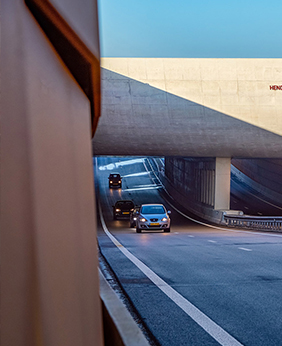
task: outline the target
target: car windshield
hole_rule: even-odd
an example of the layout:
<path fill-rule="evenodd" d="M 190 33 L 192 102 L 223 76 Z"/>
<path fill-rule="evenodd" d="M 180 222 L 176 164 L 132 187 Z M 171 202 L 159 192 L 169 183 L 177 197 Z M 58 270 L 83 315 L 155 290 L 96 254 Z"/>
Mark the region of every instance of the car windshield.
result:
<path fill-rule="evenodd" d="M 111 174 L 110 177 L 113 178 L 118 178 L 120 176 L 117 174 Z"/>
<path fill-rule="evenodd" d="M 143 206 L 141 212 L 141 213 L 146 214 L 164 214 L 165 212 L 165 210 L 163 206 Z"/>
<path fill-rule="evenodd" d="M 120 201 L 122 202 L 117 202 L 116 204 L 116 208 L 124 208 L 133 209 L 134 207 L 134 206 L 133 202 L 129 201 Z"/>

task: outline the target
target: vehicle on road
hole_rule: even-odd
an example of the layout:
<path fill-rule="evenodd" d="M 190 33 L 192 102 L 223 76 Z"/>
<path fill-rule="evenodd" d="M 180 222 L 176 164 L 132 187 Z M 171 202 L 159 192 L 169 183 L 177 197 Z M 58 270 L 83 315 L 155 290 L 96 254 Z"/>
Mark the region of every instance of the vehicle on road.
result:
<path fill-rule="evenodd" d="M 117 187 L 121 188 L 122 186 L 122 178 L 119 173 L 111 173 L 108 178 L 109 180 L 109 188 L 116 187 Z"/>
<path fill-rule="evenodd" d="M 169 218 L 170 211 L 167 211 L 163 204 L 144 204 L 140 206 L 140 210 L 137 214 L 136 227 L 136 232 L 140 234 L 142 230 L 156 230 L 160 229 L 166 232 L 170 232 L 170 216 Z"/>
<path fill-rule="evenodd" d="M 140 206 L 135 206 L 134 210 L 130 213 L 130 227 L 133 228 L 131 227 L 136 227 L 136 222 L 138 215 L 137 213 L 140 211 Z"/>
<path fill-rule="evenodd" d="M 133 201 L 129 200 L 118 200 L 113 207 L 113 219 L 115 220 L 121 218 L 125 219 L 123 218 L 129 219 L 130 217 L 130 215 L 134 209 L 134 205 Z"/>

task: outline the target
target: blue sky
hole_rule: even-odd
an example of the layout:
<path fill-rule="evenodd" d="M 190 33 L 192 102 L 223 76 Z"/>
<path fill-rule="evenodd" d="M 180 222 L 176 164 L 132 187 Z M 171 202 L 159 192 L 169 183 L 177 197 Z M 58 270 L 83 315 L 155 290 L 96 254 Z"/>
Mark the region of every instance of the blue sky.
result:
<path fill-rule="evenodd" d="M 172 57 L 195 58 L 282 58 L 282 37 L 281 30 L 282 0 L 266 1 L 262 0 L 136 0 L 98 0 L 99 10 L 101 57 Z"/>

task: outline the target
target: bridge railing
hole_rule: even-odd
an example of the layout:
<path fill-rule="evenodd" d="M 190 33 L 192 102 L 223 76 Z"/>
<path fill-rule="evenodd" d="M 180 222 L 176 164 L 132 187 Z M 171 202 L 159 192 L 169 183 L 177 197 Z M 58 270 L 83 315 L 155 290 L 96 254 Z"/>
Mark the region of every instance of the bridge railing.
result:
<path fill-rule="evenodd" d="M 249 229 L 257 229 L 273 231 L 281 231 L 282 233 L 282 217 L 266 216 L 260 216 L 238 215 L 228 215 L 228 213 L 224 213 L 223 216 L 224 223 L 229 227 L 237 227 Z"/>

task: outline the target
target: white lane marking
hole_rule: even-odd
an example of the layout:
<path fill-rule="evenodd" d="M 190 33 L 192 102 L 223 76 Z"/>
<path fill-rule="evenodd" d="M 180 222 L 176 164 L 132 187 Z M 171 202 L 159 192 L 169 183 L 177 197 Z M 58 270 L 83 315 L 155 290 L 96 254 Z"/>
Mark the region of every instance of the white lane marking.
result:
<path fill-rule="evenodd" d="M 282 237 L 282 235 L 278 234 L 263 233 L 256 231 L 235 230 L 232 230 L 227 228 L 223 228 L 212 225 L 210 225 L 192 218 L 183 213 L 179 210 L 173 205 L 165 198 L 164 198 L 170 206 L 180 214 L 186 218 L 194 222 L 205 226 L 210 228 L 217 229 L 222 231 L 226 231 L 234 233 L 242 233 L 255 235 L 259 234 L 260 235 L 274 237 Z M 166 189 L 162 182 L 161 181 L 157 176 L 153 170 L 152 171 L 156 178 L 162 186 L 162 187 L 167 194 L 172 200 L 173 198 Z M 149 172 L 146 166 L 145 162 L 143 162 L 143 164 L 146 170 Z M 149 163 L 151 167 L 152 167 L 150 163 Z"/>
<path fill-rule="evenodd" d="M 98 167 L 99 170 L 112 170 L 116 168 L 128 165 L 137 164 L 135 163 L 140 163 L 144 162 L 145 158 L 138 158 L 136 159 L 132 159 L 123 161 L 119 161 L 111 163 L 107 165 L 101 166 Z"/>
<path fill-rule="evenodd" d="M 212 240 L 208 240 L 208 242 L 215 243 L 217 243 L 217 241 Z"/>
<path fill-rule="evenodd" d="M 196 237 L 192 235 L 188 235 L 188 237 L 192 237 L 190 238 Z"/>
<path fill-rule="evenodd" d="M 240 250 L 247 251 L 252 251 L 252 249 L 245 248 L 241 247 L 239 247 Z"/>
<path fill-rule="evenodd" d="M 179 232 L 174 232 L 174 234 L 179 234 Z"/>
<path fill-rule="evenodd" d="M 141 187 L 133 188 L 123 189 L 123 191 L 135 191 L 146 190 L 150 190 L 157 189 L 161 188 L 161 186 L 155 185 L 148 187 Z"/>
<path fill-rule="evenodd" d="M 136 189 L 137 188 L 143 188 L 154 187 L 158 187 L 156 186 L 162 187 L 154 183 L 151 184 L 146 184 L 134 185 Z"/>
<path fill-rule="evenodd" d="M 222 346 L 244 346 L 234 338 L 218 325 L 196 307 L 176 291 L 163 280 L 141 261 L 127 250 L 108 230 L 103 217 L 100 201 L 99 202 L 99 210 L 102 226 L 105 232 L 112 241 L 125 256 L 133 263 L 165 294 L 178 306 Z"/>
<path fill-rule="evenodd" d="M 135 173 L 124 175 L 123 174 L 123 178 L 132 177 L 143 176 L 148 175 L 148 172 L 138 172 L 140 173 Z"/>

